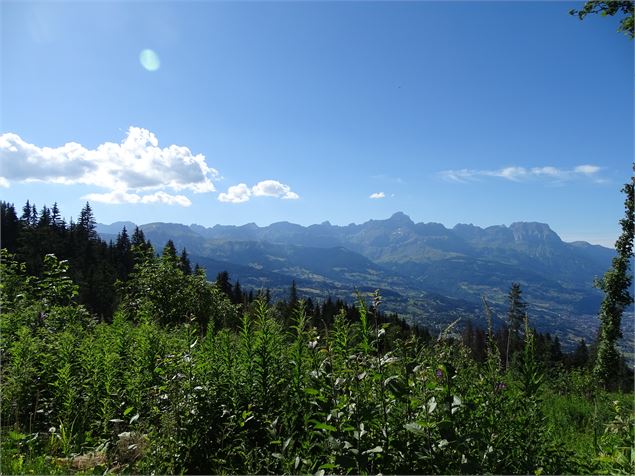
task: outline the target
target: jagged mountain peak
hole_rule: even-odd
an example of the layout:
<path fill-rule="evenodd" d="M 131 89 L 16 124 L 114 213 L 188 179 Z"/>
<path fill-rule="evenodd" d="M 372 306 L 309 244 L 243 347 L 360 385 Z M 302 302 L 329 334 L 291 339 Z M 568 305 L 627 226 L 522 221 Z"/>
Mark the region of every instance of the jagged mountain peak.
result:
<path fill-rule="evenodd" d="M 410 217 L 404 213 L 399 211 L 392 214 L 390 218 L 381 221 L 387 222 L 392 225 L 401 226 L 410 226 L 415 224 Z"/>
<path fill-rule="evenodd" d="M 537 222 L 516 222 L 511 224 L 509 228 L 513 233 L 515 241 L 541 241 L 560 242 L 561 240 L 559 236 L 550 228 L 548 224 Z"/>

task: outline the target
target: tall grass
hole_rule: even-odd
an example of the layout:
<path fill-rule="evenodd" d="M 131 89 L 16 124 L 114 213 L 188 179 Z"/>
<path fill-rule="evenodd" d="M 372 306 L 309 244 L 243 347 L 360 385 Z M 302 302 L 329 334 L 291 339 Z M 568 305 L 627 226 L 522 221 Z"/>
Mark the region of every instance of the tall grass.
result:
<path fill-rule="evenodd" d="M 504 370 L 495 341 L 489 337 L 486 362 L 477 364 L 462 343 L 443 338 L 428 344 L 414 337 L 396 340 L 378 318 L 379 296 L 369 304 L 359 299 L 359 320 L 351 321 L 341 312 L 329 328 L 308 319 L 301 301 L 293 312 L 291 326 L 285 328 L 275 308 L 261 301 L 232 310 L 230 322 L 218 316 L 201 325 L 190 315 L 178 316 L 177 322 L 167 324 L 152 314 L 154 307 L 141 304 L 134 314 L 118 312 L 112 324 L 98 323 L 71 301 L 63 305 L 56 304 L 14 299 L 2 318 L 2 472 L 70 472 L 93 451 L 104 468 L 144 473 L 247 474 L 349 473 L 450 474 L 468 473 L 523 474 L 631 471 L 632 461 L 632 395 L 584 394 L 579 375 L 557 371 L 554 378 L 545 375 L 534 354 L 532 332 L 526 327 L 524 352 L 514 367 Z M 215 303 L 218 310 L 227 303 Z"/>

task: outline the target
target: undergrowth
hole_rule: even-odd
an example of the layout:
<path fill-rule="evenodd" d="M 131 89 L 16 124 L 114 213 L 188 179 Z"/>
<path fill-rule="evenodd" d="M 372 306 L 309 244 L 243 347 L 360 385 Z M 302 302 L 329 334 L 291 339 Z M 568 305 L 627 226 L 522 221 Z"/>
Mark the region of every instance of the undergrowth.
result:
<path fill-rule="evenodd" d="M 75 288 L 65 275 L 65 266 L 52 257 L 46 259 L 44 279 L 29 277 L 4 253 L 0 352 L 2 359 L 2 474 L 44 474 L 113 472 L 180 474 L 357 474 L 380 473 L 413 474 L 500 474 L 633 473 L 633 395 L 609 394 L 592 385 L 575 385 L 589 376 L 583 371 L 546 373 L 535 357 L 532 332 L 526 324 L 523 349 L 514 366 L 504 371 L 497 345 L 490 336 L 485 363 L 477 363 L 463 344 L 443 336 L 429 344 L 413 336 L 399 339 L 376 316 L 382 301 L 376 294 L 370 303 L 359 297 L 359 320 L 351 321 L 341 312 L 328 328 L 308 317 L 301 302 L 294 308 L 292 325 L 286 327 L 275 309 L 259 299 L 249 306 L 234 307 L 196 275 L 185 278 L 157 259 L 149 265 L 166 279 L 157 283 L 140 265 L 125 291 L 112 323 L 98 322 L 74 301 Z M 163 298 L 164 291 L 181 296 L 181 303 Z"/>

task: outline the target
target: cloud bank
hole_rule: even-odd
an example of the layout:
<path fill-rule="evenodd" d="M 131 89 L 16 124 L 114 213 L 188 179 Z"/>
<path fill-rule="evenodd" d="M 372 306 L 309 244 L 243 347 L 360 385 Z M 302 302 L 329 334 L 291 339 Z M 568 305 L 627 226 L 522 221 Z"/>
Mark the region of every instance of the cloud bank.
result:
<path fill-rule="evenodd" d="M 372 193 L 369 197 L 371 199 L 380 199 L 385 198 L 385 193 L 383 192 L 374 192 L 376 193 Z"/>
<path fill-rule="evenodd" d="M 534 179 L 545 179 L 555 182 L 563 182 L 583 178 L 591 179 L 598 182 L 602 181 L 597 175 L 601 168 L 594 165 L 580 165 L 570 169 L 562 169 L 551 166 L 535 167 L 529 168 L 518 166 L 512 166 L 494 170 L 479 170 L 469 169 L 447 170 L 440 172 L 440 176 L 445 179 L 450 181 L 463 183 L 489 177 L 500 178 L 517 182 Z"/>
<path fill-rule="evenodd" d="M 137 127 L 130 127 L 121 143 L 106 142 L 93 149 L 88 149 L 77 143 L 70 142 L 59 147 L 42 147 L 26 142 L 18 134 L 8 133 L 0 135 L 0 187 L 9 187 L 11 182 L 29 183 L 34 182 L 73 185 L 91 185 L 106 191 L 86 194 L 83 198 L 92 201 L 110 204 L 151 204 L 156 203 L 186 207 L 192 204 L 191 200 L 180 192 L 202 193 L 215 191 L 214 181 L 219 177 L 218 171 L 208 165 L 204 155 L 192 153 L 187 147 L 174 145 L 161 148 L 157 138 L 151 131 Z M 247 201 L 252 197 L 266 196 L 284 199 L 298 199 L 299 197 L 290 187 L 275 180 L 264 180 L 249 188 L 243 183 L 230 187 L 227 192 L 219 194 L 218 199 L 223 202 L 238 203 Z"/>
<path fill-rule="evenodd" d="M 90 200 L 108 203 L 161 203 L 187 206 L 192 203 L 185 196 L 169 194 L 166 190 L 177 192 L 185 190 L 198 193 L 215 191 L 213 180 L 219 173 L 209 166 L 202 154 L 193 154 L 187 147 L 172 145 L 161 149 L 155 135 L 146 129 L 130 126 L 122 143 L 105 142 L 94 149 L 88 149 L 77 143 L 71 142 L 57 148 L 41 147 L 28 143 L 16 134 L 6 133 L 0 136 L 0 161 L 3 175 L 0 182 L 7 184 L 11 181 L 90 185 L 109 190 L 105 193 L 92 193 L 84 197 Z"/>
<path fill-rule="evenodd" d="M 278 181 L 269 179 L 260 182 L 250 188 L 246 184 L 242 183 L 229 187 L 227 192 L 219 193 L 218 200 L 222 202 L 233 203 L 242 203 L 251 199 L 251 197 L 258 197 L 262 196 L 294 200 L 299 199 L 299 195 L 291 190 L 289 186 Z"/>

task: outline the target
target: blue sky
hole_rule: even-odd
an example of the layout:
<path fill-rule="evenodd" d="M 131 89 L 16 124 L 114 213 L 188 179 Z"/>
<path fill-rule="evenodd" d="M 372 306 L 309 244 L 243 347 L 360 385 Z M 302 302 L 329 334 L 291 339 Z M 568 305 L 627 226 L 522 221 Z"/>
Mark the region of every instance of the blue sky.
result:
<path fill-rule="evenodd" d="M 583 2 L 230 3 L 214 2 L 20 2 L 2 2 L 0 183 L 2 198 L 21 206 L 27 198 L 39 206 L 57 201 L 65 216 L 76 216 L 88 197 L 100 223 L 120 220 L 215 224 L 269 223 L 286 220 L 307 225 L 328 220 L 337 225 L 385 217 L 402 210 L 417 221 L 486 226 L 521 221 L 545 221 L 565 239 L 612 245 L 624 210 L 620 186 L 629 179 L 633 154 L 633 42 L 617 32 L 616 18 L 589 18 L 581 22 L 567 12 Z"/>

